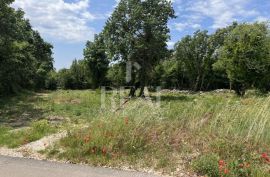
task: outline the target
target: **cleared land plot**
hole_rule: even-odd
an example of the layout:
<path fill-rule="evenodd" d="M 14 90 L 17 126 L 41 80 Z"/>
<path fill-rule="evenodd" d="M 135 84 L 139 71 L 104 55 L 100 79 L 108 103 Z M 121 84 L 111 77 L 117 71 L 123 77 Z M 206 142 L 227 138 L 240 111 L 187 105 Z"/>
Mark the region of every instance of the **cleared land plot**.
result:
<path fill-rule="evenodd" d="M 229 92 L 212 92 L 191 94 L 187 93 L 167 92 L 162 92 L 160 107 L 156 106 L 155 98 L 156 94 L 152 92 L 152 100 L 136 98 L 130 100 L 120 107 L 120 95 L 107 92 L 105 101 L 107 106 L 101 106 L 101 91 L 56 91 L 44 95 L 30 94 L 14 98 L 12 103 L 1 103 L 0 118 L 4 117 L 0 137 L 0 146 L 16 147 L 27 143 L 13 142 L 18 137 L 26 137 L 33 141 L 57 132 L 67 130 L 67 136 L 46 149 L 40 152 L 48 158 L 62 160 L 77 163 L 84 163 L 99 166 L 108 166 L 120 168 L 130 168 L 145 171 L 152 170 L 175 176 L 190 175 L 195 172 L 202 175 L 215 176 L 269 176 L 269 160 L 268 155 L 270 151 L 269 145 L 270 141 L 270 98 L 267 94 L 262 96 L 250 91 L 244 98 L 240 98 Z M 37 120 L 43 120 L 36 122 L 35 116 L 25 124 L 30 126 L 30 130 L 35 132 L 38 136 L 30 138 L 19 130 L 19 135 L 14 135 L 12 123 L 9 118 L 13 119 L 31 109 L 41 110 Z M 35 124 L 42 124 L 45 134 L 40 129 L 36 130 Z M 31 105 L 29 109 L 23 109 L 22 105 Z M 115 101 L 115 106 L 111 107 L 111 100 Z M 26 128 L 21 131 L 30 132 Z M 6 142 L 8 138 L 12 143 Z"/>

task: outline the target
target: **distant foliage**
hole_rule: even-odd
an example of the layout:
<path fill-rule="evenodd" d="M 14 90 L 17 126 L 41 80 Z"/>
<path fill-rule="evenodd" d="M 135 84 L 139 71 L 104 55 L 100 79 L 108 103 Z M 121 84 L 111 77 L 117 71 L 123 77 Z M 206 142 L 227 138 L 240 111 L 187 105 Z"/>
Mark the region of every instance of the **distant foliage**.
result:
<path fill-rule="evenodd" d="M 57 80 L 57 73 L 54 71 L 53 71 L 49 73 L 45 81 L 45 89 L 50 90 L 57 90 L 58 83 Z"/>
<path fill-rule="evenodd" d="M 238 95 L 243 96 L 247 89 L 257 89 L 262 92 L 268 92 L 270 89 L 270 69 L 269 65 L 270 49 L 270 38 L 269 27 L 267 23 L 239 24 L 235 22 L 226 28 L 218 29 L 214 34 L 210 35 L 205 31 L 196 31 L 193 36 L 188 35 L 176 44 L 173 53 L 170 57 L 163 60 L 155 67 L 155 74 L 152 78 L 152 84 L 154 85 L 158 84 L 164 88 L 169 88 L 184 89 L 198 91 L 206 91 L 216 89 L 234 89 Z"/>
<path fill-rule="evenodd" d="M 111 86 L 115 87 L 126 86 L 134 86 L 132 95 L 137 88 L 143 88 L 145 84 L 152 87 L 160 86 L 167 89 L 180 89 L 198 91 L 205 91 L 217 89 L 234 89 L 238 95 L 243 96 L 247 89 L 254 88 L 262 92 L 268 92 L 270 89 L 270 41 L 268 23 L 239 24 L 235 22 L 231 25 L 225 28 L 219 29 L 214 33 L 210 35 L 207 31 L 197 31 L 192 35 L 187 35 L 177 42 L 173 50 L 164 50 L 162 54 L 160 49 L 151 51 L 147 43 L 141 43 L 140 46 L 132 46 L 133 44 L 123 39 L 129 33 L 113 33 L 112 29 L 119 22 L 123 23 L 118 15 L 123 14 L 122 10 L 126 8 L 126 1 L 122 1 L 108 22 L 104 32 L 97 36 L 93 42 L 88 42 L 84 51 L 83 67 L 76 69 L 76 60 L 73 64 L 70 70 L 65 70 L 65 74 L 59 71 L 60 84 L 64 78 L 66 86 L 60 86 L 63 88 L 70 88 L 74 89 L 87 88 L 97 88 L 101 86 Z M 133 61 L 139 63 L 142 68 L 138 71 L 132 72 L 132 82 L 126 83 L 126 61 Z M 148 32 L 141 31 L 138 36 L 132 36 L 130 40 L 138 41 L 138 45 L 143 39 L 139 36 Z M 159 57 L 147 58 L 150 53 L 154 53 L 153 57 L 159 53 Z M 80 75 L 77 70 L 84 71 Z M 146 66 L 141 65 L 142 61 Z"/>
<path fill-rule="evenodd" d="M 190 88 L 195 91 L 202 90 L 205 86 L 207 73 L 211 70 L 211 66 L 213 63 L 211 60 L 211 54 L 209 50 L 209 37 L 207 33 L 207 31 L 196 31 L 193 36 L 187 36 L 182 39 L 176 46 L 175 58 L 177 59 L 179 64 L 180 64 L 180 68 L 185 68 L 184 73 L 185 76 L 188 81 L 189 88 Z"/>

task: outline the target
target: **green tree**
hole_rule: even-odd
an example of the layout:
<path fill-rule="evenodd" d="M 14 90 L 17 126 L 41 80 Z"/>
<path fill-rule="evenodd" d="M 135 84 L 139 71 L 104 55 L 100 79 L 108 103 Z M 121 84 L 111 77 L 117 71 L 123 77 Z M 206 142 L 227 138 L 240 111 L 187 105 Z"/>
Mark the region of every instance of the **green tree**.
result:
<path fill-rule="evenodd" d="M 56 84 L 58 84 L 57 81 L 57 72 L 53 71 L 52 71 L 46 75 L 49 75 L 46 77 L 45 84 L 45 89 L 50 90 L 56 90 L 58 85 Z"/>
<path fill-rule="evenodd" d="M 91 79 L 89 76 L 89 74 L 87 64 L 85 60 L 80 60 L 74 59 L 70 68 L 71 69 L 65 69 L 65 68 L 58 71 L 57 76 L 57 86 L 63 89 L 86 89 L 90 88 L 91 84 Z"/>
<path fill-rule="evenodd" d="M 33 39 L 32 43 L 34 47 L 33 54 L 36 59 L 35 62 L 35 70 L 36 68 L 35 77 L 35 85 L 36 89 L 40 89 L 45 87 L 45 82 L 47 78 L 47 77 L 51 77 L 51 73 L 50 72 L 54 70 L 53 63 L 53 56 L 52 58 L 53 51 L 52 53 L 53 46 L 50 44 L 44 41 L 40 35 L 39 32 L 35 31 L 33 31 Z"/>
<path fill-rule="evenodd" d="M 75 59 L 72 64 L 70 68 L 70 72 L 73 82 L 72 86 L 73 85 L 71 89 L 85 89 L 90 87 L 90 83 L 89 72 L 87 66 L 87 64 L 85 60 L 77 60 Z"/>
<path fill-rule="evenodd" d="M 134 86 L 136 82 L 139 83 L 141 90 L 139 95 L 142 96 L 144 93 L 144 87 L 149 83 L 149 79 L 156 64 L 168 54 L 166 42 L 169 40 L 169 29 L 167 25 L 169 18 L 175 18 L 172 3 L 166 0 L 149 0 L 145 1 L 137 0 L 121 0 L 112 15 L 107 22 L 104 30 L 105 42 L 112 59 L 117 61 L 138 63 L 141 67 L 138 73 L 133 73 L 133 76 L 130 85 Z M 131 89 L 130 96 L 135 96 L 136 87 Z"/>
<path fill-rule="evenodd" d="M 195 91 L 202 90 L 206 81 L 207 72 L 211 69 L 211 55 L 209 52 L 209 36 L 206 31 L 198 31 L 194 33 L 194 36 L 189 36 L 189 35 L 183 38 L 176 46 L 175 58 L 178 60 L 180 65 L 179 68 L 185 68 L 184 73 L 187 77 L 189 81 L 189 87 L 193 90 Z"/>
<path fill-rule="evenodd" d="M 36 87 L 37 83 L 37 75 L 46 75 L 50 69 L 44 72 L 38 67 L 40 66 L 45 67 L 43 66 L 47 65 L 40 61 L 45 61 L 44 56 L 42 59 L 35 51 L 41 50 L 38 45 L 37 35 L 38 33 L 33 30 L 28 20 L 24 18 L 24 12 L 20 9 L 16 11 L 14 8 L 10 7 L 10 5 L 13 1 L 3 0 L 5 1 L 1 1 L 0 12 L 0 84 L 0 94 L 7 94 L 16 92 L 22 89 L 32 89 Z M 43 54 L 47 56 L 46 60 L 51 69 L 53 60 L 51 56 L 51 44 L 47 51 Z M 44 87 L 45 78 L 43 78 L 43 82 L 42 86 Z M 41 42 L 41 37 L 39 35 L 41 43 L 42 41 L 44 45 L 46 43 L 42 40 Z"/>
<path fill-rule="evenodd" d="M 75 89 L 75 79 L 71 73 L 72 72 L 68 69 L 62 69 L 58 71 L 57 76 L 58 84 L 57 84 L 60 88 L 65 89 Z"/>
<path fill-rule="evenodd" d="M 231 32 L 238 24 L 237 22 L 233 22 L 233 24 L 224 28 L 218 29 L 215 33 L 210 36 L 209 43 L 209 51 L 212 56 L 211 59 L 212 66 L 220 59 L 220 54 L 226 38 Z M 218 69 L 214 67 L 212 67 L 211 71 L 210 69 L 208 74 L 209 86 L 211 86 L 207 88 L 211 89 L 226 88 L 230 88 L 231 90 L 231 84 L 228 78 L 226 73 L 225 68 L 220 68 Z"/>
<path fill-rule="evenodd" d="M 124 85 L 125 83 L 126 76 L 125 69 L 125 65 L 124 67 L 123 63 L 117 63 L 119 64 L 114 64 L 110 66 L 106 77 L 109 82 L 110 85 L 114 87 L 119 87 Z"/>
<path fill-rule="evenodd" d="M 107 57 L 106 52 L 103 36 L 101 33 L 100 35 L 96 35 L 95 38 L 94 42 L 92 42 L 88 41 L 84 50 L 84 58 L 88 71 L 91 82 L 92 88 L 97 88 L 105 84 L 106 82 L 106 77 L 108 69 L 109 61 Z"/>
<path fill-rule="evenodd" d="M 267 87 L 269 79 L 270 61 L 270 57 L 269 38 L 268 27 L 265 23 L 261 23 L 247 24 L 244 23 L 239 25 L 232 30 L 230 34 L 226 38 L 223 46 L 221 52 L 221 58 L 215 65 L 216 68 L 224 69 L 233 85 L 234 89 L 238 95 L 244 96 L 246 89 L 247 89 L 253 86 L 262 90 L 267 90 Z"/>

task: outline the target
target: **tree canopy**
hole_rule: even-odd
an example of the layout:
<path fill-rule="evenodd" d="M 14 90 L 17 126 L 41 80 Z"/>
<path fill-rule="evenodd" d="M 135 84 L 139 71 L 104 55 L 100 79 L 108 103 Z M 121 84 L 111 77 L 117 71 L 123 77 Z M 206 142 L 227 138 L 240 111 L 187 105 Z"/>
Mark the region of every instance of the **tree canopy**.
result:
<path fill-rule="evenodd" d="M 112 15 L 107 22 L 104 31 L 105 41 L 110 57 L 114 60 L 137 63 L 140 67 L 139 72 L 133 74 L 133 78 L 130 82 L 131 86 L 135 85 L 135 82 L 139 82 L 141 89 L 140 95 L 143 95 L 144 88 L 149 82 L 148 78 L 156 64 L 168 54 L 167 45 L 166 43 L 169 38 L 169 29 L 167 25 L 170 18 L 174 18 L 174 11 L 172 5 L 172 3 L 166 0 L 149 0 L 145 1 L 137 0 L 121 0 Z M 131 91 L 130 96 L 134 96 L 136 88 Z M 137 81 L 134 79 L 138 78 Z"/>
<path fill-rule="evenodd" d="M 42 38 L 38 31 L 33 30 L 29 20 L 24 18 L 24 13 L 22 9 L 16 10 L 10 6 L 13 0 L 3 0 L 0 9 L 0 95 L 14 93 L 22 89 L 96 89 L 102 86 L 131 87 L 129 96 L 136 96 L 136 90 L 140 88 L 139 96 L 143 96 L 145 86 L 168 88 L 169 89 L 181 89 L 197 91 L 205 91 L 217 89 L 234 89 L 238 95 L 243 96 L 247 89 L 256 89 L 262 92 L 270 92 L 270 39 L 269 24 L 256 22 L 252 23 L 239 23 L 235 22 L 226 27 L 218 29 L 212 34 L 205 30 L 199 30 L 190 35 L 185 36 L 176 43 L 174 49 L 168 49 L 167 43 L 170 38 L 168 24 L 169 20 L 176 17 L 171 1 L 165 0 L 121 0 L 107 21 L 101 33 L 96 35 L 93 41 L 87 41 L 84 51 L 84 58 L 79 60 L 75 59 L 69 69 L 62 69 L 56 72 L 53 67 L 53 46 Z M 131 80 L 127 79 L 126 75 L 131 75 Z"/>
<path fill-rule="evenodd" d="M 239 25 L 232 30 L 230 34 L 225 39 L 224 44 L 221 49 L 220 59 L 215 65 L 216 68 L 224 69 L 227 73 L 228 77 L 233 84 L 237 93 L 240 95 L 244 95 L 246 89 L 252 87 L 258 88 L 262 90 L 269 90 L 269 86 L 270 56 L 270 50 L 269 45 L 270 40 L 267 26 L 263 23 L 245 24 L 245 23 Z"/>
<path fill-rule="evenodd" d="M 104 42 L 104 38 L 102 34 L 98 35 L 96 35 L 95 38 L 94 42 L 92 42 L 88 41 L 84 50 L 84 59 L 86 63 L 89 73 L 89 77 L 91 78 L 91 82 L 92 88 L 97 88 L 105 84 L 106 82 L 106 76 L 108 68 L 109 62 L 106 52 L 106 50 Z"/>
<path fill-rule="evenodd" d="M 53 70 L 52 45 L 48 43 L 43 40 L 38 32 L 32 29 L 30 22 L 24 18 L 24 13 L 21 9 L 16 10 L 9 6 L 14 1 L 10 0 L 4 0 L 0 7 L 0 95 L 3 94 L 13 93 L 18 91 L 21 89 L 40 89 L 45 87 L 45 81 L 48 73 Z"/>

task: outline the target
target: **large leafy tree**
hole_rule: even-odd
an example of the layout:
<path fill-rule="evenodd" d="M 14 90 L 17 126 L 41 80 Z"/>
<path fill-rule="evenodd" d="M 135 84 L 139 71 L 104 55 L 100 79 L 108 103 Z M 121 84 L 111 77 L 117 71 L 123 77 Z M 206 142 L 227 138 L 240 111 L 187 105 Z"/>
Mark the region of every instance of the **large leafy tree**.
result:
<path fill-rule="evenodd" d="M 195 91 L 202 90 L 203 86 L 204 86 L 206 78 L 206 76 L 211 67 L 211 55 L 209 52 L 209 36 L 206 31 L 196 31 L 193 36 L 189 36 L 189 35 L 183 38 L 176 46 L 175 58 L 179 61 L 179 64 L 183 65 L 185 74 L 187 77 L 189 81 L 190 88 Z M 183 67 L 178 67 L 181 68 Z"/>
<path fill-rule="evenodd" d="M 209 72 L 207 77 L 209 81 L 209 85 L 208 89 L 226 88 L 230 88 L 232 87 L 230 82 L 226 74 L 225 68 L 219 68 L 215 67 L 215 64 L 221 57 L 220 53 L 221 55 L 222 48 L 228 35 L 230 35 L 231 31 L 236 27 L 237 27 L 238 23 L 237 22 L 233 22 L 233 24 L 224 28 L 222 28 L 218 29 L 215 33 L 210 36 L 209 41 L 209 53 L 213 54 L 212 55 L 212 61 L 211 59 L 212 68 Z"/>
<path fill-rule="evenodd" d="M 33 31 L 33 39 L 32 44 L 34 47 L 33 51 L 33 55 L 35 58 L 36 59 L 34 64 L 35 64 L 35 80 L 35 85 L 36 89 L 44 88 L 45 86 L 45 82 L 48 76 L 49 78 L 51 74 L 49 74 L 50 72 L 54 70 L 53 64 L 52 51 L 53 46 L 49 43 L 45 42 L 37 31 Z"/>
<path fill-rule="evenodd" d="M 13 9 L 8 6 L 14 1 L 10 0 L 4 0 L 6 1 L 1 1 L 0 12 L 0 94 L 2 94 L 6 91 L 10 91 L 11 87 L 10 82 L 11 82 L 11 78 L 7 76 L 8 72 L 9 72 L 7 66 L 11 67 L 10 63 L 16 62 L 8 60 L 11 58 L 11 54 L 14 50 L 13 46 L 13 42 L 12 38 L 14 38 L 14 32 L 16 32 L 16 27 L 15 23 L 11 23 L 16 21 L 15 13 Z"/>
<path fill-rule="evenodd" d="M 215 65 L 216 68 L 220 68 L 225 70 L 237 94 L 243 96 L 247 88 L 253 86 L 262 90 L 269 90 L 269 81 L 270 61 L 269 34 L 267 25 L 263 23 L 256 23 L 254 24 L 243 24 L 239 25 L 232 30 L 230 34 L 226 38 L 224 44 L 221 51 L 221 58 Z"/>
<path fill-rule="evenodd" d="M 107 22 L 104 30 L 105 38 L 105 42 L 111 57 L 119 62 L 127 62 L 127 61 L 139 64 L 141 68 L 140 68 L 139 72 L 132 72 L 133 77 L 129 84 L 133 86 L 138 85 L 141 87 L 140 96 L 144 95 L 144 88 L 148 83 L 154 67 L 158 62 L 168 54 L 166 42 L 169 40 L 169 29 L 167 25 L 169 18 L 175 18 L 172 3 L 166 0 L 121 0 L 112 15 Z M 131 89 L 130 96 L 134 96 L 136 88 Z"/>
<path fill-rule="evenodd" d="M 177 71 L 178 82 L 181 85 L 177 88 L 187 88 L 196 91 L 201 90 L 205 90 L 221 88 L 229 88 L 229 83 L 225 71 L 220 69 L 220 70 L 213 68 L 213 64 L 217 62 L 220 58 L 220 52 L 224 43 L 225 39 L 230 33 L 237 25 L 236 22 L 231 25 L 225 28 L 218 29 L 214 34 L 210 35 L 207 34 L 207 31 L 199 31 L 195 32 L 192 36 L 189 35 L 184 37 L 181 41 L 176 44 L 175 48 L 175 52 L 173 56 L 176 67 L 175 74 Z"/>
<path fill-rule="evenodd" d="M 20 9 L 16 11 L 16 10 L 9 6 L 14 1 L 10 0 L 1 1 L 0 10 L 0 94 L 6 93 L 4 94 L 15 92 L 21 88 L 27 89 L 34 88 L 39 85 L 36 79 L 41 64 L 43 68 L 46 68 L 46 73 L 53 69 L 52 65 L 53 61 L 52 56 L 51 45 L 43 41 L 37 32 L 33 30 L 28 20 L 24 18 L 24 12 Z M 45 80 L 43 77 L 42 86 L 44 87 Z M 47 50 L 43 50 L 44 47 Z"/>
<path fill-rule="evenodd" d="M 93 88 L 97 88 L 105 84 L 106 80 L 106 77 L 108 69 L 109 61 L 107 57 L 104 41 L 103 35 L 101 34 L 95 36 L 95 40 L 92 42 L 88 41 L 84 50 L 84 59 L 89 72 L 89 76 L 91 81 L 91 84 Z"/>

